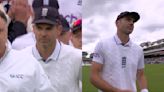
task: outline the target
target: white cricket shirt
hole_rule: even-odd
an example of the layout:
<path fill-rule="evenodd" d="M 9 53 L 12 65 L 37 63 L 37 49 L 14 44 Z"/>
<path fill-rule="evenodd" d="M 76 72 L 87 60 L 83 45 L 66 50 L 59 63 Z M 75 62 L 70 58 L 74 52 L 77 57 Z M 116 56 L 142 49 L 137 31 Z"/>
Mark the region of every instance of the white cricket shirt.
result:
<path fill-rule="evenodd" d="M 33 57 L 27 54 L 23 53 L 7 48 L 5 53 L 3 57 L 0 60 L 0 92 L 57 92 L 52 86 L 47 76 L 43 70 L 41 66 L 36 60 L 35 58 L 30 58 Z"/>
<path fill-rule="evenodd" d="M 143 53 L 142 48 L 138 46 L 130 41 L 126 44 L 124 46 L 120 44 L 122 43 L 116 34 L 115 36 L 109 39 L 106 39 L 99 42 L 96 47 L 95 50 L 93 58 L 93 61 L 98 63 L 103 64 L 102 73 L 102 78 L 106 81 L 113 86 L 117 88 L 124 89 L 129 89 L 133 91 L 133 92 L 137 92 L 136 87 L 136 78 L 137 70 L 139 69 L 143 69 L 144 67 L 144 57 Z"/>
<path fill-rule="evenodd" d="M 55 89 L 57 89 L 57 92 L 80 92 L 79 85 L 80 70 L 81 66 L 82 56 L 82 52 L 79 50 L 74 48 L 74 47 L 67 45 L 64 44 L 59 42 L 60 41 L 56 41 L 56 49 L 55 47 L 54 51 L 50 57 L 44 62 L 43 62 L 42 58 L 39 53 L 36 47 L 34 46 L 29 47 L 21 51 L 25 52 L 23 53 L 27 53 L 31 54 L 40 62 L 48 76 L 51 82 Z"/>

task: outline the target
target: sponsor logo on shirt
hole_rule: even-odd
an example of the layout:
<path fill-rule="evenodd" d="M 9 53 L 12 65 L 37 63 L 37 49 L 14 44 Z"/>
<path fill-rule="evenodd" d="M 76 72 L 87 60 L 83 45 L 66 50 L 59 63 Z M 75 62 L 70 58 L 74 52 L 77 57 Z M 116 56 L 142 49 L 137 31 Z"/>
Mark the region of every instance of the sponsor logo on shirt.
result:
<path fill-rule="evenodd" d="M 23 79 L 24 77 L 24 75 L 22 74 L 10 74 L 10 78 L 12 78 Z"/>

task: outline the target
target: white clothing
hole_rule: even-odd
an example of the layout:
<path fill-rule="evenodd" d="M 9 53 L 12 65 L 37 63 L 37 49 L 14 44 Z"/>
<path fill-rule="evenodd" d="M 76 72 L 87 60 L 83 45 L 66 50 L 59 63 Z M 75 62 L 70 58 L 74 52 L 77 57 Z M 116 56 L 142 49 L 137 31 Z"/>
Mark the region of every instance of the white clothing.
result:
<path fill-rule="evenodd" d="M 12 48 L 17 50 L 21 50 L 27 47 L 35 44 L 36 43 L 35 38 L 35 36 L 33 32 L 29 32 L 29 33 L 23 35 L 16 38 L 12 43 Z"/>
<path fill-rule="evenodd" d="M 5 53 L 1 59 L 0 60 L 0 92 L 57 92 L 52 86 L 50 82 L 41 65 L 37 62 L 35 58 L 31 58 L 32 56 L 25 53 L 18 52 L 18 51 L 7 48 Z"/>
<path fill-rule="evenodd" d="M 100 41 L 97 45 L 95 49 L 95 53 L 93 57 L 93 61 L 103 65 L 102 74 L 102 78 L 106 81 L 113 86 L 117 88 L 124 89 L 129 89 L 133 91 L 133 92 L 137 92 L 136 87 L 136 78 L 137 70 L 139 69 L 143 69 L 144 67 L 144 57 L 143 53 L 142 48 L 138 46 L 130 41 L 126 44 L 125 45 L 121 45 L 122 42 L 120 40 L 116 34 L 114 37 Z"/>
<path fill-rule="evenodd" d="M 40 62 L 48 76 L 52 84 L 57 90 L 57 92 L 80 92 L 79 85 L 79 78 L 81 71 L 80 73 L 82 52 L 80 50 L 76 49 L 75 48 L 68 45 L 66 45 L 57 41 L 56 45 L 56 49 L 55 47 L 54 51 L 50 57 L 44 62 L 37 49 L 36 46 L 31 46 L 26 48 L 22 50 L 22 52 L 31 54 Z"/>

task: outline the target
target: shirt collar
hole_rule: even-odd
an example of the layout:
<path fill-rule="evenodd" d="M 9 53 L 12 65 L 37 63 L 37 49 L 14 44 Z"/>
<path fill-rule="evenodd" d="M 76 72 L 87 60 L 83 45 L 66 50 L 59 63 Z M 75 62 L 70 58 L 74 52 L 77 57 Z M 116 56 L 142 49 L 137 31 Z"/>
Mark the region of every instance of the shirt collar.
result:
<path fill-rule="evenodd" d="M 48 58 L 46 61 L 47 62 L 52 60 L 57 61 L 58 58 L 60 53 L 61 47 L 61 45 L 59 41 L 57 40 L 56 39 L 56 44 L 55 48 L 53 52 Z M 32 49 L 33 54 L 36 59 L 39 60 L 43 60 L 39 53 L 39 52 L 36 47 L 35 45 Z"/>
<path fill-rule="evenodd" d="M 61 44 L 57 39 L 56 43 L 56 47 L 53 52 L 52 55 L 47 59 L 52 59 L 56 61 L 57 61 L 58 58 L 60 53 L 61 48 Z"/>
<path fill-rule="evenodd" d="M 124 46 L 122 43 L 117 34 L 114 36 L 114 39 L 117 45 L 121 45 L 126 47 L 130 47 L 132 44 L 131 40 L 129 40 Z"/>

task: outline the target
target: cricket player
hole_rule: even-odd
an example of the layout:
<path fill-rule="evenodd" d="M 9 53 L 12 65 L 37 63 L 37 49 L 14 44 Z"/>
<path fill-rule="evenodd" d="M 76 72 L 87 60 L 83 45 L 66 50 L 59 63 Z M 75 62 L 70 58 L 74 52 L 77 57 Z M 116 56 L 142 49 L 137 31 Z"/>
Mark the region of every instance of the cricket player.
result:
<path fill-rule="evenodd" d="M 31 56 L 24 53 L 19 52 L 12 49 L 11 48 L 7 42 L 7 31 L 8 33 L 7 26 L 7 20 L 6 16 L 4 12 L 0 11 L 0 92 L 57 92 L 51 84 L 47 76 L 43 70 L 41 65 L 37 62 L 35 58 L 30 58 Z"/>
<path fill-rule="evenodd" d="M 39 64 L 40 62 L 41 64 L 49 78 L 54 88 L 57 89 L 57 92 L 80 92 L 79 84 L 81 64 L 82 58 L 82 53 L 80 50 L 76 49 L 73 47 L 62 43 L 57 39 L 61 32 L 62 28 L 60 17 L 58 10 L 56 8 L 49 6 L 43 2 L 43 6 L 35 7 L 34 8 L 33 32 L 34 32 L 36 40 L 36 44 L 33 45 L 33 46 L 25 48 L 25 49 L 21 52 L 28 53 L 38 60 Z M 42 3 L 42 0 L 37 1 Z M 36 1 L 38 0 L 34 0 L 34 2 Z M 53 3 L 54 5 L 57 3 Z"/>
<path fill-rule="evenodd" d="M 136 12 L 130 12 L 126 11 L 119 14 L 116 20 L 117 33 L 113 37 L 106 39 L 100 41 L 97 45 L 94 52 L 93 61 L 91 69 L 91 80 L 92 84 L 103 92 L 137 92 L 136 85 L 136 79 L 139 85 L 140 91 L 141 92 L 148 92 L 147 86 L 147 82 L 144 73 L 144 55 L 141 47 L 132 42 L 132 41 L 129 36 L 133 31 L 134 27 L 134 23 L 138 21 L 140 18 L 139 14 Z"/>

